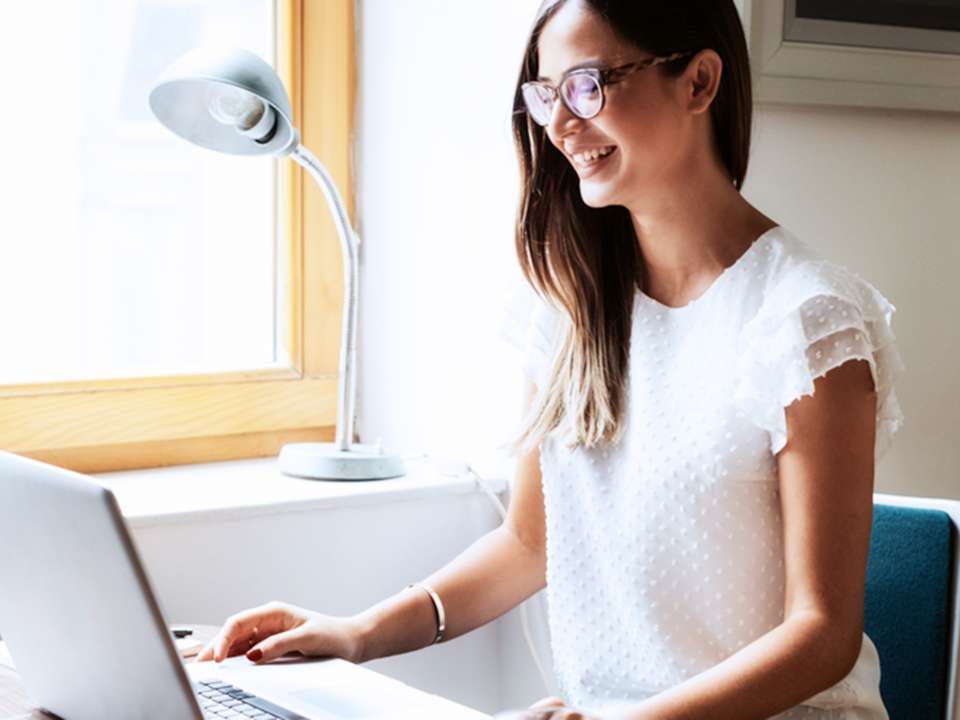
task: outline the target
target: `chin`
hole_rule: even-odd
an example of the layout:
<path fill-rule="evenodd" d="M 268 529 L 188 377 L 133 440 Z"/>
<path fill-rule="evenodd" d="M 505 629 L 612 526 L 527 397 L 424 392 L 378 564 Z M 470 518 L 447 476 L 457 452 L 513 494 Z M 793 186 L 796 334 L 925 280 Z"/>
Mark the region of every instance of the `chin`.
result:
<path fill-rule="evenodd" d="M 594 186 L 588 183 L 581 183 L 580 189 L 581 193 L 581 197 L 585 205 L 597 209 L 617 204 L 614 195 L 605 183 Z"/>

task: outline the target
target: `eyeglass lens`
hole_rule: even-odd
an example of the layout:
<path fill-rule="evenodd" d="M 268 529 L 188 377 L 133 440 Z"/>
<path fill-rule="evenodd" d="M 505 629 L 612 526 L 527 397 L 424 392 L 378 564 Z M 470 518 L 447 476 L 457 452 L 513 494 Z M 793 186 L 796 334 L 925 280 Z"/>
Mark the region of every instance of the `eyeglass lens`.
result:
<path fill-rule="evenodd" d="M 599 83 L 592 76 L 580 74 L 568 76 L 561 85 L 560 90 L 567 105 L 574 114 L 585 119 L 592 117 L 599 112 L 602 101 L 602 93 Z M 552 116 L 554 97 L 550 90 L 535 84 L 524 88 L 523 96 L 530 114 L 537 123 L 543 126 L 548 124 Z"/>

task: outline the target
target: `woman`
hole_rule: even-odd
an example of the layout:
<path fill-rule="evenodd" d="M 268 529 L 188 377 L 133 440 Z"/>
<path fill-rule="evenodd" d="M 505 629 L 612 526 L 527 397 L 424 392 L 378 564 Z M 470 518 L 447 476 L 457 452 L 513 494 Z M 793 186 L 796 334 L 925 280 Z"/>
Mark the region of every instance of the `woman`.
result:
<path fill-rule="evenodd" d="M 817 255 L 797 237 L 753 207 L 739 193 L 747 168 L 751 119 L 750 68 L 742 28 L 732 0 L 550 0 L 538 12 L 517 84 L 514 126 L 524 181 L 516 237 L 521 266 L 541 298 L 528 333 L 529 414 L 518 446 L 522 451 L 507 521 L 429 579 L 352 618 L 332 618 L 284 606 L 247 611 L 230 619 L 203 659 L 242 652 L 261 662 L 289 650 L 363 660 L 401 652 L 471 631 L 547 586 L 554 665 L 562 695 L 536 704 L 554 718 L 887 718 L 879 693 L 879 658 L 863 627 L 864 584 L 871 523 L 874 466 L 902 421 L 892 382 L 902 368 L 889 325 L 894 308 L 872 285 Z M 436 631 L 444 609 L 445 635 Z"/>

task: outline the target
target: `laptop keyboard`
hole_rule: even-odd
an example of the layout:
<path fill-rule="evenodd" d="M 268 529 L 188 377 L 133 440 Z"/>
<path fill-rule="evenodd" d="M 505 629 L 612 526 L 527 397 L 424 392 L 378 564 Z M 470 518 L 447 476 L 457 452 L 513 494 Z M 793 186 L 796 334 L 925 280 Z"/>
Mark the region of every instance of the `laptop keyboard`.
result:
<path fill-rule="evenodd" d="M 227 719 L 231 718 L 249 720 L 308 720 L 302 716 L 283 708 L 260 697 L 224 682 L 216 680 L 205 680 L 194 684 L 198 701 L 205 718 L 215 719 L 222 718 Z"/>

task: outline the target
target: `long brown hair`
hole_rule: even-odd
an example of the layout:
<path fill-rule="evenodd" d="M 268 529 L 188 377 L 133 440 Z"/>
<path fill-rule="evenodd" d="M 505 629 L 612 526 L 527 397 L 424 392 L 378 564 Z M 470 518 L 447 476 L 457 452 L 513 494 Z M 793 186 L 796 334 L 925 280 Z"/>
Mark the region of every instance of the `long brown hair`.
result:
<path fill-rule="evenodd" d="M 565 318 L 561 341 L 548 377 L 533 403 L 515 447 L 529 449 L 569 418 L 568 445 L 592 447 L 618 442 L 623 431 L 624 386 L 627 373 L 632 311 L 636 289 L 642 287 L 639 244 L 629 211 L 621 206 L 590 208 L 581 199 L 576 171 L 550 141 L 547 132 L 527 116 L 520 86 L 538 76 L 538 40 L 544 26 L 568 0 L 546 0 L 539 10 L 526 47 L 514 95 L 513 131 L 521 172 L 521 194 L 516 223 L 516 249 L 523 274 L 535 291 Z M 752 101 L 749 56 L 741 22 L 733 0 L 579 0 L 607 22 L 617 34 L 640 49 L 659 55 L 712 48 L 723 59 L 721 82 L 710 109 L 715 144 L 728 175 L 739 190 L 747 171 L 752 117 Z M 689 56 L 655 66 L 654 70 L 673 78 L 685 71 Z"/>

